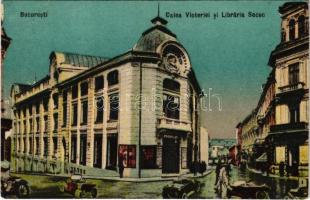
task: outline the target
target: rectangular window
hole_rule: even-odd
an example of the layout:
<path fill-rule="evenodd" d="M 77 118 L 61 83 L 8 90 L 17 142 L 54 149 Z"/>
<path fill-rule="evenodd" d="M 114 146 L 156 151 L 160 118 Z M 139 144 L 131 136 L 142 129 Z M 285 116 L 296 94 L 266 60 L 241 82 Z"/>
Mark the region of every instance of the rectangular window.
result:
<path fill-rule="evenodd" d="M 81 104 L 81 125 L 83 125 L 87 124 L 88 110 L 88 101 L 83 101 Z"/>
<path fill-rule="evenodd" d="M 54 109 L 58 109 L 58 94 L 53 94 L 53 101 Z"/>
<path fill-rule="evenodd" d="M 290 65 L 289 68 L 289 84 L 292 85 L 297 84 L 299 81 L 299 65 L 297 62 L 296 64 Z"/>
<path fill-rule="evenodd" d="M 168 118 L 176 119 L 180 119 L 179 118 L 180 102 L 179 97 L 168 95 L 170 94 L 163 94 L 163 108 L 164 116 Z"/>
<path fill-rule="evenodd" d="M 63 127 L 65 127 L 67 123 L 67 103 L 63 103 Z"/>
<path fill-rule="evenodd" d="M 32 133 L 33 129 L 33 120 L 31 118 L 29 121 L 30 129 L 30 133 Z"/>
<path fill-rule="evenodd" d="M 71 161 L 72 163 L 76 163 L 76 158 L 77 154 L 76 149 L 77 151 L 77 138 L 76 134 L 72 134 L 71 137 Z"/>
<path fill-rule="evenodd" d="M 109 118 L 111 120 L 118 120 L 119 106 L 119 98 L 118 93 L 114 94 L 113 94 L 109 96 L 110 105 L 110 109 Z"/>
<path fill-rule="evenodd" d="M 142 162 L 141 164 L 143 169 L 154 169 L 158 168 L 157 164 L 156 163 L 156 152 L 157 146 L 155 145 L 151 145 L 153 146 L 141 146 L 142 156 Z"/>
<path fill-rule="evenodd" d="M 81 83 L 81 87 L 80 85 L 81 89 L 81 96 L 84 96 L 88 94 L 88 83 L 86 82 Z"/>
<path fill-rule="evenodd" d="M 87 135 L 85 134 L 81 134 L 80 137 L 80 164 L 82 165 L 86 165 L 86 158 L 87 142 Z"/>
<path fill-rule="evenodd" d="M 49 101 L 48 97 L 45 97 L 43 100 L 43 104 L 44 112 L 47 112 L 48 110 L 48 105 Z"/>
<path fill-rule="evenodd" d="M 36 131 L 39 132 L 40 132 L 40 119 L 38 116 L 36 119 Z"/>
<path fill-rule="evenodd" d="M 40 105 L 39 101 L 36 105 L 36 114 L 39 114 L 40 112 Z"/>
<path fill-rule="evenodd" d="M 44 116 L 44 132 L 48 132 L 48 116 Z"/>
<path fill-rule="evenodd" d="M 136 145 L 119 145 L 119 162 L 123 162 L 124 167 L 127 168 L 136 168 Z"/>
<path fill-rule="evenodd" d="M 32 116 L 32 105 L 30 105 L 29 108 L 29 115 Z"/>
<path fill-rule="evenodd" d="M 299 105 L 297 104 L 295 105 L 294 103 L 293 105 L 289 105 L 289 109 L 290 123 L 296 123 L 300 121 L 299 115 L 300 117 L 300 112 Z"/>
<path fill-rule="evenodd" d="M 53 116 L 54 122 L 54 129 L 52 130 L 57 131 L 58 127 L 58 115 L 56 112 Z"/>
<path fill-rule="evenodd" d="M 43 156 L 47 156 L 48 154 L 48 137 L 43 137 L 43 141 L 44 145 L 43 143 L 44 147 L 44 152 Z"/>
<path fill-rule="evenodd" d="M 104 77 L 103 76 L 99 76 L 95 78 L 95 92 L 97 92 L 103 89 L 104 87 Z"/>
<path fill-rule="evenodd" d="M 72 125 L 75 126 L 77 125 L 77 113 L 78 109 L 77 108 L 77 104 L 75 103 L 76 104 L 72 104 Z"/>
<path fill-rule="evenodd" d="M 108 85 L 108 86 L 112 86 L 113 85 L 118 84 L 118 71 L 116 70 L 111 72 L 107 75 Z"/>
<path fill-rule="evenodd" d="M 93 165 L 94 167 L 101 168 L 102 164 L 102 135 L 100 134 L 95 134 L 94 139 L 94 150 Z"/>
<path fill-rule="evenodd" d="M 78 95 L 78 87 L 79 86 L 75 85 L 73 86 L 72 87 L 72 99 L 76 99 Z"/>
<path fill-rule="evenodd" d="M 101 97 L 96 97 L 95 102 L 96 100 L 96 111 L 95 113 L 96 115 L 95 120 L 96 118 L 95 122 L 98 123 L 103 123 L 104 106 L 104 101 L 103 97 L 99 96 Z"/>

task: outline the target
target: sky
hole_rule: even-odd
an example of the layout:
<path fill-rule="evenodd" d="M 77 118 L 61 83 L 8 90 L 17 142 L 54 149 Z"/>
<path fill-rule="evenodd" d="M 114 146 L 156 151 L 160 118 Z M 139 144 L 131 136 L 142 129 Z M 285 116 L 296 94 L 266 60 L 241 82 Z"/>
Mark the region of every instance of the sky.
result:
<path fill-rule="evenodd" d="M 198 80 L 205 92 L 207 105 L 211 105 L 202 115 L 202 123 L 212 138 L 235 138 L 235 126 L 246 117 L 257 104 L 262 91 L 261 86 L 266 81 L 271 68 L 267 65 L 270 53 L 280 41 L 280 16 L 278 12 L 279 7 L 285 1 L 190 1 L 171 1 L 165 2 L 161 1 L 160 6 L 160 15 L 168 21 L 167 27 L 177 35 L 178 41 L 187 49 Z M 49 66 L 49 56 L 52 51 L 60 51 L 107 57 L 113 57 L 125 52 L 132 48 L 141 36 L 142 32 L 151 26 L 150 20 L 157 15 L 157 1 L 131 1 L 127 2 L 121 1 L 43 1 L 39 2 L 29 1 L 4 1 L 4 27 L 8 36 L 12 38 L 12 42 L 8 50 L 4 63 L 3 79 L 4 83 L 4 96 L 8 99 L 11 85 L 15 82 L 24 83 L 32 83 L 48 74 Z M 48 12 L 48 18 L 26 18 L 20 17 L 20 12 L 44 12 Z M 211 18 L 186 18 L 185 12 L 210 12 Z M 241 12 L 245 14 L 245 18 L 227 18 L 221 17 L 221 12 Z M 258 18 L 248 17 L 248 12 L 264 13 L 264 17 Z M 181 13 L 182 18 L 168 18 L 165 13 Z M 221 103 L 221 109 L 218 109 L 218 100 L 214 96 L 219 96 Z M 213 19 L 213 13 L 219 13 L 219 18 Z M 209 90 L 211 95 L 215 95 L 209 99 Z"/>

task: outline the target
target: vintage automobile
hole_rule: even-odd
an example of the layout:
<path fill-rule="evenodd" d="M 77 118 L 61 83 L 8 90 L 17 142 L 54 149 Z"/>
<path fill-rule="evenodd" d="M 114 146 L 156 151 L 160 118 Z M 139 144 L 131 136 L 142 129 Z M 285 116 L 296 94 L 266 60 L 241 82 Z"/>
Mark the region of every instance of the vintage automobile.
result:
<path fill-rule="evenodd" d="M 244 199 L 269 199 L 269 195 L 270 189 L 267 185 L 263 184 L 262 185 L 258 185 L 253 182 L 237 181 L 236 181 L 228 187 L 227 193 L 227 197 L 229 198 L 238 197 Z"/>
<path fill-rule="evenodd" d="M 185 199 L 191 196 L 196 193 L 199 193 L 203 184 L 198 181 L 194 179 L 178 179 L 180 180 L 176 180 L 172 183 L 165 186 L 164 187 L 162 193 L 163 198 L 167 199 L 172 198 L 174 199 L 179 198 Z"/>
<path fill-rule="evenodd" d="M 298 187 L 296 188 L 290 189 L 286 196 L 285 195 L 285 199 L 306 199 L 308 196 L 308 179 L 306 178 L 299 178 Z"/>
<path fill-rule="evenodd" d="M 80 175 L 72 175 L 67 181 L 63 189 L 62 189 L 63 191 L 72 195 L 77 198 L 82 198 L 87 197 L 96 198 L 97 194 L 97 192 L 96 185 L 91 183 L 86 183 L 86 180 Z"/>
<path fill-rule="evenodd" d="M 6 197 L 8 195 L 15 195 L 19 198 L 24 198 L 28 197 L 30 193 L 30 189 L 27 181 L 19 177 L 13 176 L 12 176 L 5 181 L 1 181 L 1 195 L 2 197 Z M 8 187 L 10 187 L 11 188 L 9 190 Z M 9 185 L 10 183 L 10 186 Z"/>

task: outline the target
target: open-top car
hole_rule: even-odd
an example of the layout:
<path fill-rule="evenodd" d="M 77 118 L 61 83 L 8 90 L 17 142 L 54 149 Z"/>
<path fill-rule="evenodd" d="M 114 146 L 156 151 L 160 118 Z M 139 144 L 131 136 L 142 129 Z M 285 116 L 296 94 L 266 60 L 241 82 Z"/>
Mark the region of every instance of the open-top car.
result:
<path fill-rule="evenodd" d="M 80 198 L 87 197 L 96 198 L 97 194 L 97 192 L 96 185 L 91 183 L 86 183 L 86 180 L 80 175 L 72 175 L 66 182 L 65 187 L 64 185 L 63 191 L 71 194 L 75 197 Z"/>
<path fill-rule="evenodd" d="M 184 199 L 189 197 L 196 193 L 200 192 L 201 188 L 204 185 L 198 181 L 194 179 L 181 179 L 173 181 L 173 183 L 166 185 L 163 189 L 162 194 L 163 198 L 167 199 L 170 198 L 180 198 Z"/>
<path fill-rule="evenodd" d="M 230 198 L 235 197 L 239 197 L 243 199 L 269 199 L 269 195 L 270 189 L 266 184 L 258 185 L 253 182 L 240 181 L 236 181 L 228 187 L 227 193 L 227 197 Z"/>

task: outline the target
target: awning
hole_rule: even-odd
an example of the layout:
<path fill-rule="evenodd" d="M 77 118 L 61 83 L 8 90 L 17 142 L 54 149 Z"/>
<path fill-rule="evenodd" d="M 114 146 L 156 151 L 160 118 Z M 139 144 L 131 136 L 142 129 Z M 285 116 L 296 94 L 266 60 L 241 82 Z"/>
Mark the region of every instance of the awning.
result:
<path fill-rule="evenodd" d="M 267 154 L 265 153 L 263 153 L 260 157 L 256 159 L 256 162 L 267 162 Z"/>

